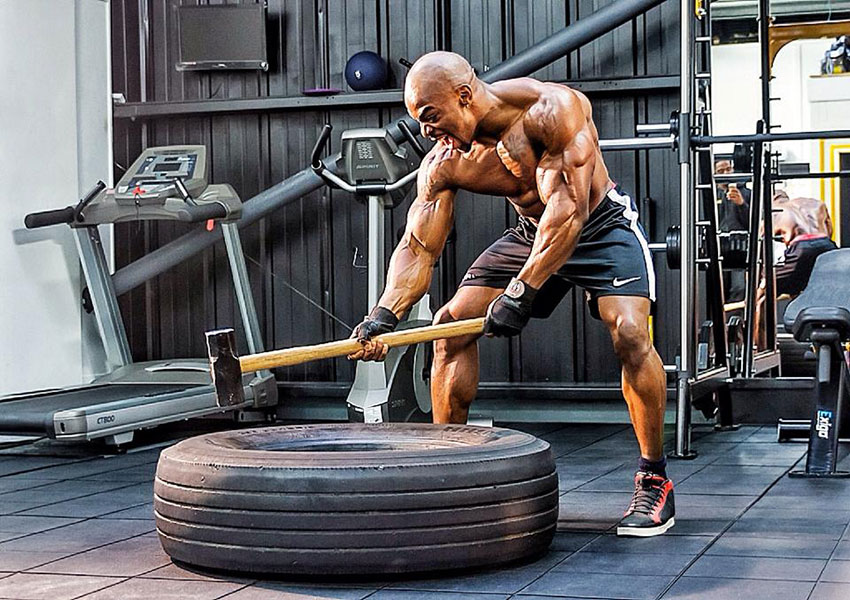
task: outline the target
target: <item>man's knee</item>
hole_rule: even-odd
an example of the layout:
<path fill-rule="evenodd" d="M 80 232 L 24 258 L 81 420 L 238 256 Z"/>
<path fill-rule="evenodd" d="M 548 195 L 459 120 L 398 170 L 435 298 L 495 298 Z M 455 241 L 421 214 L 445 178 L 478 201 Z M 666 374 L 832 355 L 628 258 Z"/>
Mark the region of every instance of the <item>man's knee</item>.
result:
<path fill-rule="evenodd" d="M 640 365 L 652 349 L 647 323 L 627 318 L 619 318 L 611 327 L 611 331 L 615 352 L 622 363 Z"/>
<path fill-rule="evenodd" d="M 479 336 L 462 336 L 453 338 L 435 340 L 434 345 L 434 350 L 436 355 L 441 355 L 450 354 L 462 351 L 469 346 L 476 343 Z M 469 317 L 465 316 L 465 307 L 456 303 L 449 302 L 438 310 L 433 319 L 433 324 L 436 325 L 458 321 Z"/>
<path fill-rule="evenodd" d="M 459 320 L 453 316 L 449 304 L 446 304 L 439 309 L 434 316 L 433 321 L 433 325 L 443 324 Z"/>

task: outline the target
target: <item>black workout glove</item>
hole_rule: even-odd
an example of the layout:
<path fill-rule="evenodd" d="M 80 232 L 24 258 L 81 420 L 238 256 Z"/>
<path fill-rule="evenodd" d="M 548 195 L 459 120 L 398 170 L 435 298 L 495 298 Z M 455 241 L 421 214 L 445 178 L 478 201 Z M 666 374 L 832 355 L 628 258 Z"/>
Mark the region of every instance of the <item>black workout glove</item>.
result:
<path fill-rule="evenodd" d="M 376 306 L 368 315 L 364 317 L 364 320 L 353 329 L 351 338 L 355 338 L 361 342 L 366 342 L 375 336 L 393 331 L 398 324 L 399 320 L 392 311 L 380 306 Z"/>
<path fill-rule="evenodd" d="M 519 334 L 530 318 L 533 300 L 538 291 L 518 279 L 514 278 L 503 293 L 490 303 L 487 311 L 484 324 L 484 334 L 488 336 L 505 337 Z"/>

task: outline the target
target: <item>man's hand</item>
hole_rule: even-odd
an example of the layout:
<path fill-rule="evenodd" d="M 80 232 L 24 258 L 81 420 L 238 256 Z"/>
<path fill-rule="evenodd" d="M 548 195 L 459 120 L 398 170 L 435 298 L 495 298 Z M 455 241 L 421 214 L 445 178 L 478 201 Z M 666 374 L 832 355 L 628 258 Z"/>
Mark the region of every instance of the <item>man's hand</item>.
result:
<path fill-rule="evenodd" d="M 740 191 L 735 184 L 729 184 L 726 195 L 726 199 L 739 206 L 744 205 L 744 199 Z"/>
<path fill-rule="evenodd" d="M 364 320 L 354 328 L 350 337 L 356 339 L 362 344 L 362 348 L 347 357 L 351 360 L 375 360 L 379 361 L 384 360 L 387 354 L 389 347 L 379 342 L 372 340 L 373 337 L 393 331 L 400 321 L 393 312 L 381 306 L 376 306 Z"/>
<path fill-rule="evenodd" d="M 484 324 L 484 334 L 490 337 L 506 337 L 519 334 L 530 318 L 533 300 L 536 294 L 537 290 L 525 284 L 522 280 L 514 278 L 503 293 L 491 302 L 487 311 Z"/>

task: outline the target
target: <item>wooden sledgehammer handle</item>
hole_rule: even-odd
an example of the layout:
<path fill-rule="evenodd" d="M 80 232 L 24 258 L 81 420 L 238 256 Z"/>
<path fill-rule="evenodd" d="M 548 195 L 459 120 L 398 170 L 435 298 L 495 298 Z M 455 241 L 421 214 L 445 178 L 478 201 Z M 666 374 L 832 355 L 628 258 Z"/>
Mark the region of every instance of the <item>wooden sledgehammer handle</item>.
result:
<path fill-rule="evenodd" d="M 271 351 L 240 357 L 239 361 L 242 373 L 287 366 L 295 365 L 315 360 L 345 356 L 356 352 L 363 346 L 355 339 L 347 339 L 326 343 Z M 482 333 L 484 318 L 471 319 L 398 331 L 377 336 L 373 338 L 391 347 L 403 346 L 443 339 Z"/>

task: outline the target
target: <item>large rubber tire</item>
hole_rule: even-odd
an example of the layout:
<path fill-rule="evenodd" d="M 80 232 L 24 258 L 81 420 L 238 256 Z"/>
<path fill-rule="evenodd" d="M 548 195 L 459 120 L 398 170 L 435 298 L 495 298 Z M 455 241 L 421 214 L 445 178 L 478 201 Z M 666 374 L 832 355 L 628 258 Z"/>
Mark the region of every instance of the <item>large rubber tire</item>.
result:
<path fill-rule="evenodd" d="M 408 423 L 404 424 L 338 424 L 276 427 L 215 433 L 186 440 L 162 452 L 156 471 L 154 503 L 157 530 L 164 550 L 177 561 L 201 567 L 231 571 L 299 575 L 376 575 L 493 566 L 543 553 L 553 540 L 558 516 L 558 480 L 549 444 L 530 435 L 509 429 Z"/>

